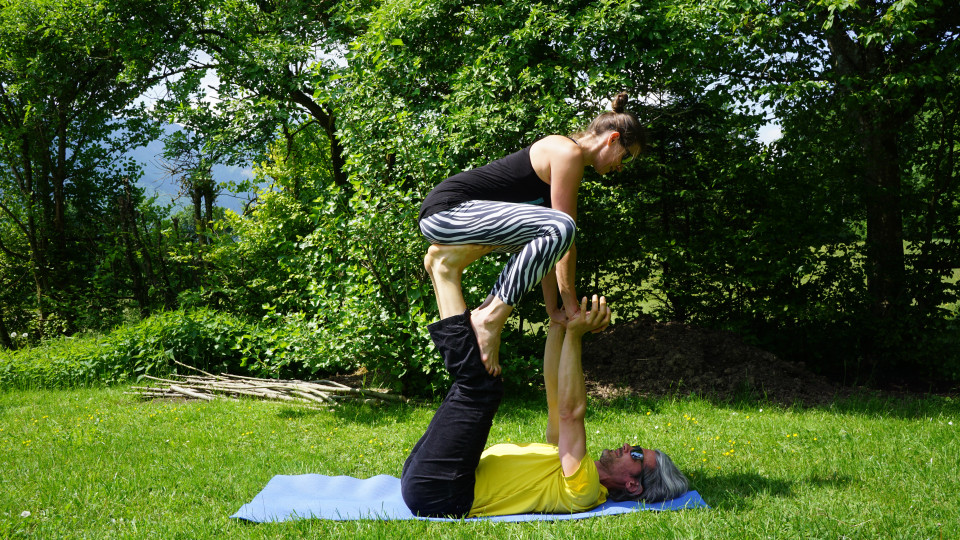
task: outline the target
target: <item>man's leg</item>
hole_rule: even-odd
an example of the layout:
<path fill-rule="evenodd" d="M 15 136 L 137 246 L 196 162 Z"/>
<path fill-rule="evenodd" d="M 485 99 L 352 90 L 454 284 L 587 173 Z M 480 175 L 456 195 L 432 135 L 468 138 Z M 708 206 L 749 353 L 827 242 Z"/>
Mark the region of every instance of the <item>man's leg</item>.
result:
<path fill-rule="evenodd" d="M 405 503 L 415 514 L 423 516 L 466 516 L 474 501 L 475 471 L 486 442 L 492 422 L 503 395 L 502 378 L 489 376 L 480 359 L 479 346 L 469 320 L 469 312 L 442 320 L 429 326 L 431 336 L 444 359 L 445 366 L 454 378 L 454 382 L 423 436 L 414 447 L 403 468 L 401 487 Z"/>

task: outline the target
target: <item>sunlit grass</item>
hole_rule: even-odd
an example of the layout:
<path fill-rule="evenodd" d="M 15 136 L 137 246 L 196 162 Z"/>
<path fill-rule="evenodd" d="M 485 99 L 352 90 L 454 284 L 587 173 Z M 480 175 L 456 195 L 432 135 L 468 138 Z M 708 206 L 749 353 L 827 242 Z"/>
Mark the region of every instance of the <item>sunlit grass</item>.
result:
<path fill-rule="evenodd" d="M 139 402 L 117 389 L 96 390 L 11 392 L 0 395 L 0 537 L 181 537 L 198 538 L 327 537 L 396 538 L 509 536 L 513 537 L 796 538 L 948 538 L 960 535 L 960 514 L 955 499 L 960 490 L 960 405 L 947 397 L 903 402 L 861 399 L 822 409 L 783 408 L 757 403 L 717 404 L 699 399 L 620 399 L 610 403 L 591 402 L 587 423 L 590 454 L 627 442 L 660 448 L 671 455 L 714 509 L 663 513 L 641 513 L 576 522 L 509 524 L 443 524 L 419 522 L 333 522 L 314 520 L 281 524 L 255 525 L 228 519 L 276 474 L 318 473 L 367 477 L 379 474 L 399 475 L 405 456 L 430 419 L 435 406 L 348 406 L 329 413 L 264 402 Z M 544 420 L 542 401 L 535 397 L 505 401 L 491 433 L 490 443 L 541 440 Z"/>

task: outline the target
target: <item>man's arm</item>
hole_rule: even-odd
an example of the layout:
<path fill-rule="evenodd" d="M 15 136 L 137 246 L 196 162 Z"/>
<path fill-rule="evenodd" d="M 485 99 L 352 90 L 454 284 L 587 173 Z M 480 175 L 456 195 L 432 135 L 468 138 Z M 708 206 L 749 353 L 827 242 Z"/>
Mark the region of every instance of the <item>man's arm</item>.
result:
<path fill-rule="evenodd" d="M 548 420 L 545 437 L 547 443 L 557 445 L 559 441 L 559 425 L 557 396 L 558 388 L 558 371 L 565 332 L 564 326 L 560 323 L 551 321 L 547 335 L 544 353 L 544 378 L 548 409 Z"/>
<path fill-rule="evenodd" d="M 586 454 L 586 437 L 584 421 L 586 409 L 586 390 L 581 361 L 582 346 L 581 339 L 585 333 L 609 324 L 610 314 L 605 298 L 594 295 L 591 311 L 587 311 L 587 298 L 583 298 L 576 316 L 567 322 L 565 336 L 563 337 L 557 373 L 557 395 L 558 443 L 559 455 L 564 475 L 569 476 L 575 473 Z"/>

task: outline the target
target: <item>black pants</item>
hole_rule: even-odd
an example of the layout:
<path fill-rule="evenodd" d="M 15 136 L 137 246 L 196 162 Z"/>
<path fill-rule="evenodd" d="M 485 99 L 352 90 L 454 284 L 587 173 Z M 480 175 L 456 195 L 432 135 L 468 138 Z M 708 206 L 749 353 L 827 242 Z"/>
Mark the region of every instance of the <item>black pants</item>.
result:
<path fill-rule="evenodd" d="M 490 376 L 482 364 L 478 342 L 470 323 L 469 310 L 463 314 L 447 318 L 430 325 L 428 329 L 449 373 L 453 376 L 454 382 L 423 436 L 414 447 L 403 468 L 401 484 L 403 500 L 415 515 L 430 517 L 453 516 L 460 517 L 468 514 L 474 500 L 475 472 L 486 443 L 493 420 L 503 396 L 502 378 Z"/>

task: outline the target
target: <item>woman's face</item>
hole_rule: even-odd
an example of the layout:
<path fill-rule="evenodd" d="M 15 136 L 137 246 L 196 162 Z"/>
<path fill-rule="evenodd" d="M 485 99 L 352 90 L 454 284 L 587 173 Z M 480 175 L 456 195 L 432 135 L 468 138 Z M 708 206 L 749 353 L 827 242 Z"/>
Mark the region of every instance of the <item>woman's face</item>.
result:
<path fill-rule="evenodd" d="M 620 134 L 616 132 L 612 132 L 606 139 L 606 143 L 602 149 L 598 158 L 595 168 L 602 176 L 612 172 L 618 172 L 622 171 L 626 163 L 632 160 L 639 153 L 641 149 L 639 144 L 632 145 L 629 149 L 624 146 L 621 141 Z"/>

